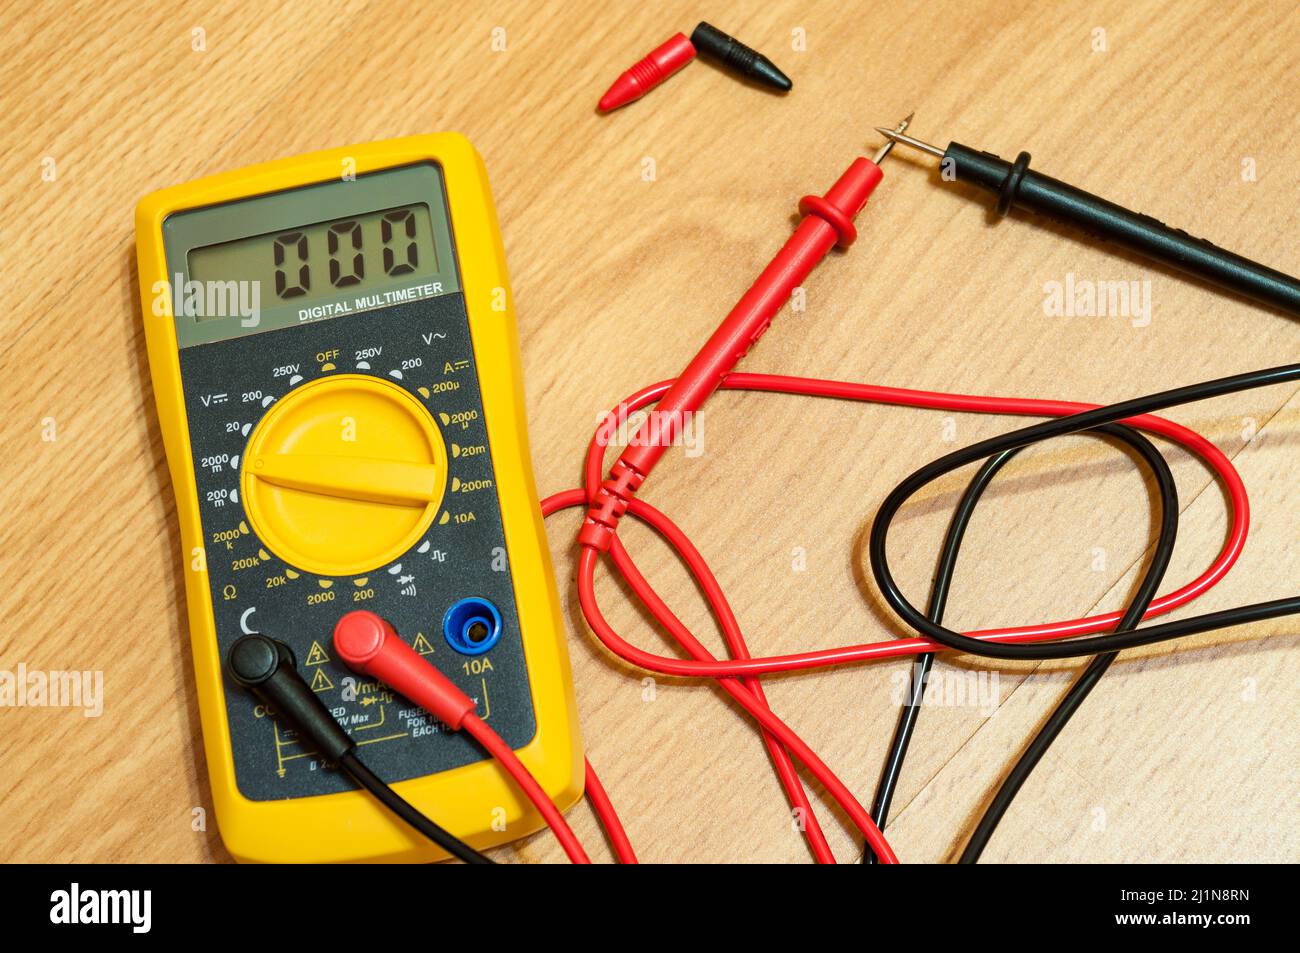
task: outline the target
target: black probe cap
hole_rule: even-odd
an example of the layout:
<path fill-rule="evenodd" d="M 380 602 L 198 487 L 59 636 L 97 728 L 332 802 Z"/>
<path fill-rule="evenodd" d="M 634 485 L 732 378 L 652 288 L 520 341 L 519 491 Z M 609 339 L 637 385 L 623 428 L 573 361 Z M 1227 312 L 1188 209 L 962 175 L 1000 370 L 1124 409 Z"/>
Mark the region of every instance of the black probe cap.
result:
<path fill-rule="evenodd" d="M 250 691 L 275 714 L 284 718 L 317 748 L 318 753 L 327 760 L 336 761 L 355 747 L 355 743 L 339 724 L 297 671 L 292 651 L 284 643 L 259 634 L 243 636 L 231 646 L 227 659 L 230 675 L 237 684 Z"/>
<path fill-rule="evenodd" d="M 733 71 L 744 77 L 781 91 L 789 91 L 792 87 L 792 81 L 766 57 L 727 34 L 706 22 L 700 22 L 690 37 L 691 43 L 699 53 L 715 59 Z"/>

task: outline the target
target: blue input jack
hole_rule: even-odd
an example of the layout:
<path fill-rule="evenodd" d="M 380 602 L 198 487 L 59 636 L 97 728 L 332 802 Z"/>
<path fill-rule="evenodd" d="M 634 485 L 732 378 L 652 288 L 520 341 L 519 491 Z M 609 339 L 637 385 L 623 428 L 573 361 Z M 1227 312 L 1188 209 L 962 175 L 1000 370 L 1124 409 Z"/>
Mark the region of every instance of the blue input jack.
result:
<path fill-rule="evenodd" d="M 458 653 L 474 656 L 486 653 L 501 639 L 503 625 L 501 614 L 494 604 L 484 598 L 470 597 L 455 602 L 446 612 L 443 619 L 443 630 L 446 641 Z"/>

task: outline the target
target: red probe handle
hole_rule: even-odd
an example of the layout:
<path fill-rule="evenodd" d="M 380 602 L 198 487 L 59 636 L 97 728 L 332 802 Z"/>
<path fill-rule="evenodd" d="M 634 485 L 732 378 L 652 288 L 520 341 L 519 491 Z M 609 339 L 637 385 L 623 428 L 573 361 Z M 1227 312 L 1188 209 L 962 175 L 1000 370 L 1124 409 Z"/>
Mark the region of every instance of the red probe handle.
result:
<path fill-rule="evenodd" d="M 430 663 L 400 638 L 391 624 L 371 611 L 351 611 L 340 618 L 334 629 L 333 641 L 336 652 L 351 669 L 374 678 L 429 711 L 454 730 L 460 730 L 467 715 L 475 712 L 476 704 Z"/>
<path fill-rule="evenodd" d="M 834 245 L 848 246 L 857 238 L 853 220 L 884 176 L 879 166 L 861 156 L 845 171 L 824 197 L 805 196 L 798 206 L 805 217 L 788 240 L 660 400 L 655 412 L 641 427 L 617 461 L 591 504 L 578 538 L 581 544 L 605 552 L 630 499 L 680 431 L 686 415 L 699 409 L 727 375 L 767 330 L 779 309 Z"/>

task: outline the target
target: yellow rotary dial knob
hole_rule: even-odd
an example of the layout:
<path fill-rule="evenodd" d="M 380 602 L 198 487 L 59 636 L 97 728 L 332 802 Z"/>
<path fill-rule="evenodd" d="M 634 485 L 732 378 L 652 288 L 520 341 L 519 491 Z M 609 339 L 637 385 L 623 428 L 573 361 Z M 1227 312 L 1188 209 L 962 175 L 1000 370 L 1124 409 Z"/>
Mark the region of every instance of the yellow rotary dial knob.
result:
<path fill-rule="evenodd" d="M 417 542 L 431 524 L 442 501 L 447 479 L 447 452 L 441 433 L 428 411 L 410 393 L 387 381 L 360 375 L 341 375 L 310 382 L 274 403 L 250 435 L 241 464 L 241 492 L 250 524 L 267 547 L 292 566 L 320 575 L 341 576 L 367 572 L 393 560 Z"/>

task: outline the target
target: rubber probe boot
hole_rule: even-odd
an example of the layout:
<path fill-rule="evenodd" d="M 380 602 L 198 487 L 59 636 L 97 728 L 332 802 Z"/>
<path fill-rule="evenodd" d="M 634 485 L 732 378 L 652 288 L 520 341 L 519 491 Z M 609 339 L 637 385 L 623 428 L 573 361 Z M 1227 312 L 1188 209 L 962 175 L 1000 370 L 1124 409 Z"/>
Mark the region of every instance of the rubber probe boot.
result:
<path fill-rule="evenodd" d="M 740 76 L 779 91 L 790 91 L 793 82 L 765 56 L 703 20 L 692 33 L 690 40 L 699 53 L 717 61 L 721 65 Z"/>
<path fill-rule="evenodd" d="M 696 55 L 695 48 L 683 33 L 677 33 L 628 69 L 613 83 L 599 101 L 599 110 L 608 112 L 639 98 L 689 63 Z"/>

